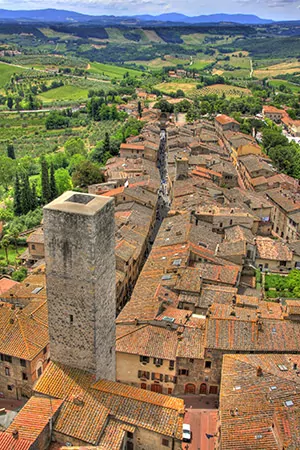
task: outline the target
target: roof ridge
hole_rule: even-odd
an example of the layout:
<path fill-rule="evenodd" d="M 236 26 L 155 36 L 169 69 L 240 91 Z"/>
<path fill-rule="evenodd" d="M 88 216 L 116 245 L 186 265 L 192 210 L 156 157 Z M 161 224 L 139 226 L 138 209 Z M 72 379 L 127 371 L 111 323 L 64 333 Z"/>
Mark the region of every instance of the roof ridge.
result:
<path fill-rule="evenodd" d="M 35 309 L 29 313 L 28 314 L 28 315 L 32 315 L 36 313 L 36 311 L 37 311 L 43 306 L 47 303 L 47 300 L 45 300 L 37 306 L 36 309 Z M 25 312 L 27 313 L 26 310 Z"/>
<path fill-rule="evenodd" d="M 147 324 L 141 325 L 138 329 L 134 330 L 131 331 L 117 338 L 116 337 L 116 341 L 117 341 L 129 335 L 134 333 L 135 332 L 139 331 L 139 330 L 144 328 L 150 325 L 149 324 L 148 322 Z M 118 325 L 122 325 L 121 323 Z"/>
<path fill-rule="evenodd" d="M 27 353 L 29 354 L 29 348 L 27 340 L 25 336 L 25 333 L 21 324 L 21 320 L 19 319 L 21 319 L 23 315 L 22 312 L 19 318 L 19 314 L 16 314 L 17 322 L 19 326 L 21 334 L 23 338 L 25 345 Z"/>

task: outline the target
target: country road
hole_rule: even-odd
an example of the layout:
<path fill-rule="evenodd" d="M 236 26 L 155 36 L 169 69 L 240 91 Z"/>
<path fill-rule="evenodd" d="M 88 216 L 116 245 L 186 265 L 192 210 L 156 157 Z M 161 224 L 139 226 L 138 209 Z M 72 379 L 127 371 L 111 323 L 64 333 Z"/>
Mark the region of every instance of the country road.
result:
<path fill-rule="evenodd" d="M 253 68 L 253 61 L 251 57 L 250 59 L 250 78 L 254 77 L 253 76 L 254 69 Z"/>

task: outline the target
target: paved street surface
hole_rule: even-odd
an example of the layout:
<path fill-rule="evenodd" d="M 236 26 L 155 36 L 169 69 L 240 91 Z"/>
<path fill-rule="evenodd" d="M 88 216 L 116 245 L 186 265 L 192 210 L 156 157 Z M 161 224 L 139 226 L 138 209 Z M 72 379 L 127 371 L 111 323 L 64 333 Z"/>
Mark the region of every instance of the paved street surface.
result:
<path fill-rule="evenodd" d="M 17 411 L 26 403 L 25 399 L 23 402 L 23 400 L 5 399 L 0 399 L 0 409 L 4 408 L 8 411 Z"/>
<path fill-rule="evenodd" d="M 188 444 L 183 442 L 182 447 L 183 450 L 214 450 L 215 442 L 215 438 L 207 438 L 206 434 L 212 435 L 216 434 L 218 410 L 216 408 L 217 397 L 200 397 L 196 396 L 192 397 L 184 397 L 186 409 L 186 413 L 184 422 L 191 425 L 192 437 L 192 442 Z"/>
<path fill-rule="evenodd" d="M 17 413 L 22 407 L 25 403 L 25 401 L 12 400 L 8 399 L 0 399 L 0 410 L 5 407 L 5 413 L 0 414 L 0 430 L 5 430 L 11 423 L 14 419 L 17 414 Z"/>

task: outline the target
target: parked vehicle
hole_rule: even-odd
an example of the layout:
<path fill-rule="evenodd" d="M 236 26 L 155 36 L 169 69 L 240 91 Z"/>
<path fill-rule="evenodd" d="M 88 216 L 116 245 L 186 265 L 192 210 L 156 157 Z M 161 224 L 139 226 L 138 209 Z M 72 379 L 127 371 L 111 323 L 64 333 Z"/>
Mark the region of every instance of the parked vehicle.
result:
<path fill-rule="evenodd" d="M 189 424 L 183 424 L 183 442 L 187 442 L 190 443 L 192 439 L 192 435 L 191 428 Z"/>

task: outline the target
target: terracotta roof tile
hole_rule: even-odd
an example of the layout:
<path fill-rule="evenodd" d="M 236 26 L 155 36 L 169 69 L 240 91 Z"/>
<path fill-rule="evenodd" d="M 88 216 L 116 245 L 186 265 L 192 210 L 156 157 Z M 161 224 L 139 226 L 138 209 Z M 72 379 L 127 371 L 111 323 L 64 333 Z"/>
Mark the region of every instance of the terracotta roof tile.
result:
<path fill-rule="evenodd" d="M 247 449 L 266 450 L 272 450 L 285 448 L 290 449 L 298 449 L 300 445 L 300 415 L 299 377 L 296 370 L 293 370 L 293 364 L 300 365 L 300 356 L 288 355 L 225 355 L 223 361 L 220 397 L 221 445 L 223 450 L 243 450 Z M 279 369 L 284 366 L 284 370 Z"/>
<path fill-rule="evenodd" d="M 280 241 L 277 241 L 273 239 L 258 236 L 256 240 L 256 244 L 257 252 L 256 258 L 269 260 L 282 261 L 292 261 L 293 257 L 293 253 L 287 245 Z"/>
<path fill-rule="evenodd" d="M 52 399 L 40 397 L 31 397 L 15 418 L 9 427 L 7 428 L 6 433 L 11 433 L 15 430 L 17 430 L 20 438 L 35 441 L 39 436 L 43 430 L 49 423 L 50 418 L 52 418 L 59 409 L 63 403 L 63 400 L 57 399 Z"/>
<path fill-rule="evenodd" d="M 20 285 L 18 284 L 20 283 L 13 280 L 5 278 L 1 278 L 3 279 L 0 279 L 0 296 L 6 292 L 11 288 L 14 286 Z"/>
<path fill-rule="evenodd" d="M 28 306 L 23 309 L 17 308 L 7 303 L 0 303 L 0 353 L 2 353 L 27 360 L 31 360 L 46 347 L 49 342 L 47 315 L 47 305 L 45 300 L 40 302 L 32 301 Z"/>
<path fill-rule="evenodd" d="M 176 358 L 177 339 L 177 334 L 176 330 L 172 330 L 160 327 L 150 325 L 146 325 L 141 327 L 132 325 L 131 330 L 127 335 L 117 338 L 116 347 L 117 352 L 120 352 L 147 356 L 160 358 L 164 359 L 173 360 Z"/>
<path fill-rule="evenodd" d="M 37 393 L 57 398 L 64 399 L 64 403 L 56 421 L 54 425 L 54 430 L 95 445 L 103 433 L 109 414 L 115 418 L 130 425 L 145 428 L 167 436 L 172 436 L 174 432 L 177 439 L 181 439 L 183 418 L 184 404 L 182 400 L 148 391 L 143 390 L 116 382 L 101 380 L 95 383 L 93 375 L 77 369 L 68 367 L 62 364 L 51 362 L 47 367 L 43 375 L 38 381 L 35 389 Z M 78 405 L 74 400 L 78 397 L 82 400 Z"/>
<path fill-rule="evenodd" d="M 12 434 L 4 432 L 0 432 L 0 446 L 1 450 L 30 450 L 31 447 L 34 441 L 26 439 L 22 438 L 18 438 L 18 439 L 14 438 Z"/>
<path fill-rule="evenodd" d="M 223 114 L 219 114 L 221 115 L 217 115 L 215 120 L 221 124 L 223 125 L 231 123 L 239 124 L 236 120 L 230 117 Z"/>

